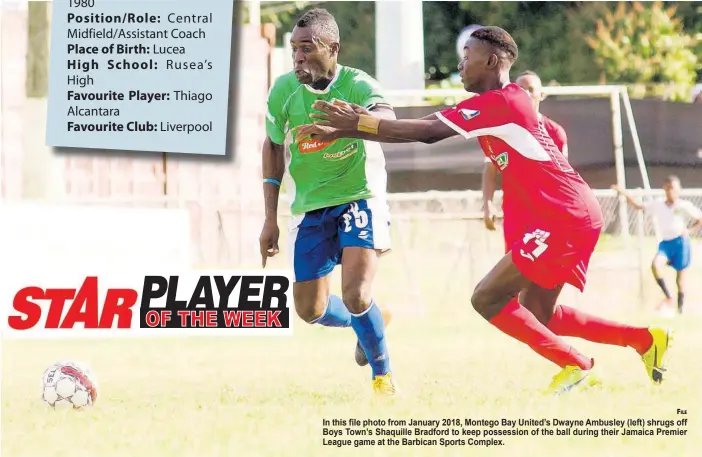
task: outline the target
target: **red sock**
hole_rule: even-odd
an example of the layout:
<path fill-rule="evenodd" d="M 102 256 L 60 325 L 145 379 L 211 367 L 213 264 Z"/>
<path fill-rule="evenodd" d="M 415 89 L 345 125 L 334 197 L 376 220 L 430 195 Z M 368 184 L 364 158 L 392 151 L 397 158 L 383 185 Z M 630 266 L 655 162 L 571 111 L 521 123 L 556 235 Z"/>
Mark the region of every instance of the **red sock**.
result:
<path fill-rule="evenodd" d="M 570 307 L 558 305 L 555 310 L 553 315 L 547 326 L 554 333 L 561 336 L 569 336 L 582 338 L 593 342 L 634 348 L 639 354 L 643 354 L 651 347 L 653 340 L 651 335 L 647 328 L 635 327 L 610 321 L 591 315 L 582 312 Z"/>
<path fill-rule="evenodd" d="M 576 365 L 585 370 L 592 368 L 593 362 L 557 336 L 550 330 L 538 321 L 534 315 L 520 304 L 515 297 L 489 322 L 506 334 L 530 346 L 534 351 L 561 367 L 568 365 Z"/>

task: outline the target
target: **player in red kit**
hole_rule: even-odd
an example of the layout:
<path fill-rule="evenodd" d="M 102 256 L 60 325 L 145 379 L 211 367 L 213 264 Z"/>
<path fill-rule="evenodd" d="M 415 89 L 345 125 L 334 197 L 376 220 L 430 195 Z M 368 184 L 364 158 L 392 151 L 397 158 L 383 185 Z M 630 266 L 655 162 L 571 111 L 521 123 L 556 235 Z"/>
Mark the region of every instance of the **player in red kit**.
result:
<path fill-rule="evenodd" d="M 539 110 L 541 101 L 545 98 L 540 77 L 532 71 L 525 71 L 516 78 L 515 83 L 528 92 L 531 97 L 533 105 L 539 116 L 539 120 L 543 123 L 545 130 L 554 142 L 558 150 L 568 159 L 568 152 L 567 136 L 563 127 L 543 114 Z M 484 222 L 487 229 L 492 231 L 497 230 L 494 223 L 495 217 L 493 212 L 492 200 L 496 189 L 498 170 L 490 157 L 486 155 L 482 181 Z M 523 226 L 524 218 L 503 218 L 503 234 L 505 242 L 505 252 L 509 252 L 515 240 L 523 234 Z M 508 208 L 510 200 L 503 196 L 502 207 L 505 214 L 515 214 L 519 208 Z M 479 137 L 478 140 L 484 149 L 490 145 L 486 137 Z"/>
<path fill-rule="evenodd" d="M 562 368 L 548 387 L 548 392 L 561 393 L 590 383 L 594 360 L 586 356 L 565 341 L 562 336 L 580 337 L 594 342 L 631 347 L 640 354 L 649 378 L 657 385 L 663 381 L 665 355 L 670 341 L 670 331 L 659 328 L 635 327 L 605 320 L 556 303 L 561 290 L 566 282 L 583 291 L 589 261 L 603 225 L 603 215 L 592 191 L 559 150 L 540 119 L 527 92 L 509 81 L 509 70 L 517 58 L 518 48 L 510 35 L 499 27 L 484 27 L 475 31 L 466 42 L 463 58 L 458 67 L 466 91 L 480 94 L 450 108 L 421 119 L 385 120 L 364 114 L 354 105 L 316 101 L 313 106 L 320 113 L 311 115 L 319 122 L 297 128 L 298 139 L 310 137 L 325 141 L 337 138 L 373 137 L 380 142 L 416 142 L 433 143 L 459 134 L 467 138 L 480 138 L 483 151 L 502 172 L 505 193 L 515 213 L 506 216 L 524 219 L 523 231 L 510 250 L 476 286 L 471 301 L 476 311 L 499 330 L 528 345 L 535 351 Z"/>

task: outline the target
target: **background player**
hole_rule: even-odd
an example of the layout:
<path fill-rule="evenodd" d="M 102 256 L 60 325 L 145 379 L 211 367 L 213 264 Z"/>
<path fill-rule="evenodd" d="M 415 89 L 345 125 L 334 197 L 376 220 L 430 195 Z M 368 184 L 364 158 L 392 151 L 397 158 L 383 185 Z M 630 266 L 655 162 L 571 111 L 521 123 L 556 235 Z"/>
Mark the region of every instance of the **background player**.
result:
<path fill-rule="evenodd" d="M 313 122 L 309 117 L 310 107 L 315 100 L 345 100 L 359 105 L 359 111 L 366 115 L 394 119 L 394 111 L 381 95 L 377 82 L 362 71 L 336 64 L 340 49 L 338 25 L 332 15 L 323 9 L 314 9 L 301 16 L 293 30 L 291 40 L 295 70 L 279 77 L 271 88 L 266 119 L 267 137 L 264 142 L 262 164 L 266 218 L 260 238 L 260 248 L 264 268 L 267 258 L 277 254 L 279 234 L 277 210 L 281 181 L 287 169 L 286 184 L 291 195 L 290 253 L 295 279 L 293 288 L 296 311 L 305 322 L 331 327 L 352 327 L 358 336 L 356 359 L 361 366 L 370 360 L 374 390 L 379 394 L 394 395 L 396 391 L 392 378 L 382 312 L 372 299 L 371 287 L 377 268 L 379 255 L 390 249 L 390 217 L 386 194 L 387 177 L 383 152 L 378 143 L 348 139 L 325 142 L 313 140 L 292 143 L 290 147 L 291 156 L 286 164 L 284 145 L 289 128 Z M 337 264 L 342 264 L 342 298 L 330 294 L 330 275 Z"/>
<path fill-rule="evenodd" d="M 540 102 L 546 98 L 540 77 L 532 71 L 524 71 L 514 82 L 528 92 L 532 99 L 535 110 L 546 131 L 553 140 L 558 150 L 568 159 L 567 135 L 563 127 L 540 112 Z M 487 230 L 495 231 L 495 216 L 493 211 L 492 202 L 496 188 L 498 170 L 490 158 L 486 156 L 482 179 L 484 222 Z M 515 238 L 519 236 L 519 221 L 505 220 L 503 217 L 503 228 L 506 252 L 508 252 Z M 505 200 L 503 192 L 503 213 L 514 212 L 504 210 L 505 205 L 509 204 L 509 200 Z M 477 141 L 487 141 L 480 136 Z"/>
<path fill-rule="evenodd" d="M 669 332 L 663 329 L 634 327 L 605 320 L 556 303 L 562 287 L 568 282 L 582 291 L 585 285 L 588 264 L 603 225 L 601 209 L 591 189 L 569 165 L 539 121 L 528 94 L 516 85 L 509 83 L 509 70 L 519 54 L 511 35 L 497 27 L 485 27 L 474 31 L 466 43 L 459 71 L 466 90 L 480 95 L 468 99 L 451 108 L 419 120 L 387 120 L 357 114 L 352 107 L 317 101 L 313 106 L 322 112 L 312 115 L 320 124 L 298 128 L 298 138 L 332 139 L 343 136 L 361 136 L 348 131 L 373 132 L 378 140 L 393 139 L 431 143 L 460 134 L 466 138 L 486 136 L 482 149 L 501 170 L 515 214 L 507 215 L 528 221 L 527 228 L 508 254 L 480 281 L 470 298 L 476 311 L 498 329 L 528 345 L 539 354 L 561 367 L 549 387 L 548 392 L 561 393 L 585 382 L 595 361 L 581 353 L 559 336 L 574 336 L 600 343 L 631 347 L 641 355 L 648 377 L 657 384 L 663 381 L 663 360 L 669 344 Z M 523 305 L 516 299 L 521 291 Z"/>
<path fill-rule="evenodd" d="M 676 283 L 678 291 L 677 302 L 678 313 L 682 313 L 684 304 L 685 286 L 685 272 L 690 265 L 691 257 L 691 243 L 688 228 L 689 222 L 693 223 L 689 230 L 693 231 L 698 229 L 702 224 L 702 212 L 690 202 L 679 198 L 681 187 L 680 179 L 674 175 L 668 177 L 664 184 L 665 198 L 652 201 L 642 204 L 633 199 L 627 192 L 615 185 L 611 187 L 620 195 L 623 195 L 629 204 L 637 210 L 642 210 L 652 215 L 661 232 L 662 239 L 652 263 L 652 272 L 655 279 L 664 294 L 666 299 L 657 307 L 663 311 L 673 309 L 673 301 L 667 286 L 661 274 L 661 270 L 664 265 L 670 265 L 676 272 Z"/>

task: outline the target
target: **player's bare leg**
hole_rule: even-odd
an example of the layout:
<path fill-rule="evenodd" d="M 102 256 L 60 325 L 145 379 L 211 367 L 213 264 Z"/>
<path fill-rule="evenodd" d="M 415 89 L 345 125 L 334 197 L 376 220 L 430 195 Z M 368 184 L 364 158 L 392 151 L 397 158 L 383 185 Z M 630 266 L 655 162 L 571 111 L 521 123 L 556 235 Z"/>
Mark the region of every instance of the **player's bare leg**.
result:
<path fill-rule="evenodd" d="M 511 253 L 507 253 L 476 287 L 471 300 L 476 311 L 493 325 L 508 335 L 530 346 L 534 351 L 561 367 L 561 371 L 555 376 L 549 388 L 549 392 L 560 393 L 570 390 L 577 385 L 581 385 L 588 376 L 594 365 L 594 360 L 582 354 L 555 334 L 539 321 L 536 316 L 518 302 L 517 298 L 520 292 L 528 288 L 533 283 L 521 273 L 513 262 Z M 556 297 L 555 293 L 549 306 L 554 307 Z"/>
<path fill-rule="evenodd" d="M 377 271 L 377 263 L 382 251 L 378 250 L 373 250 L 357 247 L 346 247 L 342 256 L 342 295 L 344 303 L 348 303 L 346 299 L 353 300 L 353 305 L 346 305 L 350 312 L 355 313 L 352 309 L 361 309 L 360 313 L 367 308 L 359 304 L 362 300 L 356 297 L 359 296 L 370 297 L 371 286 Z M 354 357 L 356 362 L 359 366 L 364 366 L 368 364 L 368 359 L 359 339 L 356 344 Z M 392 315 L 389 309 L 380 306 L 376 303 L 380 310 L 386 328 L 392 320 Z"/>
<path fill-rule="evenodd" d="M 325 310 L 328 308 L 330 296 L 330 275 L 313 280 L 296 282 L 293 285 L 293 294 L 296 312 L 301 319 L 310 324 L 319 323 L 319 319 L 325 314 Z M 347 325 L 327 325 L 330 326 L 349 326 Z"/>
<path fill-rule="evenodd" d="M 660 310 L 672 307 L 672 297 L 664 280 L 661 275 L 661 272 L 667 262 L 666 257 L 659 253 L 654 257 L 651 267 L 654 278 L 664 294 L 665 298 L 657 305 L 656 310 Z"/>
<path fill-rule="evenodd" d="M 387 395 L 394 395 L 397 389 L 392 379 L 389 355 L 385 339 L 385 325 L 380 308 L 375 304 L 372 298 L 372 284 L 378 268 L 379 254 L 376 250 L 358 247 L 344 247 L 342 255 L 342 297 L 352 316 L 352 321 L 351 325 L 356 333 L 360 344 L 372 369 L 373 385 L 375 391 L 380 394 Z"/>
<path fill-rule="evenodd" d="M 677 299 L 678 313 L 682 315 L 684 304 L 685 286 L 686 270 L 680 270 L 676 272 L 676 282 L 678 293 Z"/>
<path fill-rule="evenodd" d="M 560 285 L 553 289 L 545 289 L 531 282 L 519 295 L 519 302 L 533 314 L 542 324 L 547 326 L 551 320 L 556 307 L 557 300 L 564 285 Z"/>
<path fill-rule="evenodd" d="M 293 286 L 293 293 L 296 311 L 299 317 L 307 323 L 320 325 L 328 327 L 351 327 L 352 316 L 347 306 L 339 296 L 330 293 L 331 285 L 331 275 L 329 274 L 323 277 L 315 279 L 295 282 Z M 357 343 L 356 360 L 359 365 L 363 366 L 368 363 L 363 350 Z M 392 318 L 388 310 L 382 310 L 383 318 L 386 326 Z"/>
<path fill-rule="evenodd" d="M 555 334 L 560 336 L 575 337 L 602 344 L 633 348 L 641 357 L 648 375 L 654 384 L 660 384 L 663 380 L 663 375 L 665 371 L 664 357 L 672 339 L 672 333 L 666 329 L 656 328 L 638 327 L 607 320 L 564 305 L 555 305 L 562 286 L 551 290 L 542 288 L 536 284 L 532 284 L 520 293 L 520 301 L 523 306 L 528 309 L 550 330 Z"/>

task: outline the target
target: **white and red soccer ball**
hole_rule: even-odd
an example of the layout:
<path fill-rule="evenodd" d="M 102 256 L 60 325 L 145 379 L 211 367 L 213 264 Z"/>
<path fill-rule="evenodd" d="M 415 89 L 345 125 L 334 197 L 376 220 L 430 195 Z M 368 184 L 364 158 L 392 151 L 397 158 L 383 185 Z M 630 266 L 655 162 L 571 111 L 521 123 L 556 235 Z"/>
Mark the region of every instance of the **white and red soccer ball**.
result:
<path fill-rule="evenodd" d="M 42 377 L 41 395 L 42 401 L 53 408 L 68 408 L 79 409 L 91 406 L 97 401 L 98 387 L 96 380 L 89 368 L 74 362 L 67 361 L 65 362 L 57 362 L 45 370 Z"/>

